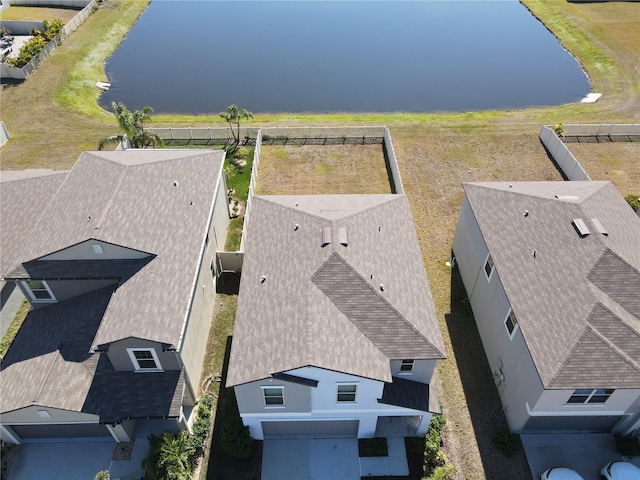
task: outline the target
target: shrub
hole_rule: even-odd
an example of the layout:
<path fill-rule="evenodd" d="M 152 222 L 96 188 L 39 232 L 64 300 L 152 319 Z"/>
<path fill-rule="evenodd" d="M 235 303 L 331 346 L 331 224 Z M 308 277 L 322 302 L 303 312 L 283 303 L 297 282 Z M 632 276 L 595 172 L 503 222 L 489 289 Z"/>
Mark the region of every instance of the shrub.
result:
<path fill-rule="evenodd" d="M 640 456 L 640 440 L 632 435 L 623 436 L 619 434 L 614 434 L 615 441 L 616 445 L 616 451 L 625 456 Z"/>
<path fill-rule="evenodd" d="M 149 437 L 150 447 L 149 453 L 142 463 L 142 467 L 146 470 L 146 478 L 149 480 L 189 480 L 192 473 L 194 452 L 189 442 L 189 435 L 187 431 L 182 431 L 176 435 L 170 432 L 166 432 L 161 435 L 152 435 Z"/>
<path fill-rule="evenodd" d="M 94 480 L 110 480 L 110 474 L 108 470 L 104 470 L 99 472 L 95 475 Z"/>
<path fill-rule="evenodd" d="M 631 194 L 626 196 L 625 195 L 625 199 L 629 204 L 634 211 L 638 211 L 640 208 L 640 195 L 635 195 Z"/>
<path fill-rule="evenodd" d="M 60 34 L 64 25 L 60 20 L 55 20 L 50 23 L 46 20 L 42 22 L 43 24 L 43 30 L 32 30 L 33 37 L 23 45 L 17 57 L 7 59 L 7 62 L 16 67 L 20 68 L 24 66 L 28 63 L 36 56 L 42 52 L 48 43 L 52 41 L 56 36 Z"/>
<path fill-rule="evenodd" d="M 508 455 L 513 453 L 518 450 L 521 444 L 519 435 L 513 434 L 506 428 L 502 427 L 495 431 L 493 435 L 493 441 L 497 448 L 503 453 Z"/>
<path fill-rule="evenodd" d="M 453 465 L 445 465 L 435 468 L 430 476 L 424 478 L 423 480 L 449 480 L 453 478 L 453 474 L 457 471 Z"/>
<path fill-rule="evenodd" d="M 559 122 L 559 123 L 553 126 L 553 130 L 556 135 L 561 138 L 565 136 L 565 130 L 563 125 L 562 122 Z"/>
<path fill-rule="evenodd" d="M 221 429 L 221 446 L 224 451 L 234 458 L 247 458 L 251 456 L 252 450 L 252 438 L 249 432 L 249 428 L 244 426 L 239 416 L 235 416 L 226 420 Z"/>

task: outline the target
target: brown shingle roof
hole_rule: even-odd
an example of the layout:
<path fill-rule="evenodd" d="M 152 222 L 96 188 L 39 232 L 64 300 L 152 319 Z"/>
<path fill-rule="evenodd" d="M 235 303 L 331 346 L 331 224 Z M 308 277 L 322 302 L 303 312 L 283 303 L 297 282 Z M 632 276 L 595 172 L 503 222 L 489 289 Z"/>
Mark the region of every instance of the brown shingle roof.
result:
<path fill-rule="evenodd" d="M 548 388 L 640 388 L 640 319 L 638 315 L 640 306 L 640 257 L 640 221 L 610 182 L 524 182 L 520 183 L 467 183 L 463 186 L 510 303 L 517 317 L 521 330 L 544 386 Z M 572 224 L 574 219 L 582 219 L 591 232 L 582 238 Z M 606 228 L 607 235 L 598 232 L 594 217 Z M 626 332 L 624 340 L 619 336 L 621 331 Z"/>
<path fill-rule="evenodd" d="M 257 196 L 253 198 L 227 384 L 232 386 L 268 377 L 272 374 L 308 365 L 386 381 L 391 381 L 389 358 L 444 358 L 444 347 L 407 199 L 404 195 L 318 195 L 314 196 Z M 330 231 L 331 242 L 322 247 L 322 232 L 327 227 Z M 347 245 L 340 244 L 340 229 L 346 231 Z"/>

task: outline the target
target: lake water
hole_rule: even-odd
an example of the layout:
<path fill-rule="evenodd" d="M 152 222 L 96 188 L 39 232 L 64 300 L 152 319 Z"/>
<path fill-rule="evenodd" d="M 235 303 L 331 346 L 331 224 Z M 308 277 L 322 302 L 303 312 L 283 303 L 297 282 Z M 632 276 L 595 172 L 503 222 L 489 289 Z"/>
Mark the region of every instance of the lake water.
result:
<path fill-rule="evenodd" d="M 113 86 L 101 96 L 100 104 L 109 110 L 112 101 L 123 101 L 131 110 L 151 105 L 156 113 L 204 114 L 222 112 L 232 102 L 253 112 L 403 112 L 474 111 L 556 105 L 578 101 L 590 91 L 589 81 L 578 63 L 540 22 L 516 0 L 488 1 L 206 1 L 154 0 L 106 64 L 107 77 Z"/>

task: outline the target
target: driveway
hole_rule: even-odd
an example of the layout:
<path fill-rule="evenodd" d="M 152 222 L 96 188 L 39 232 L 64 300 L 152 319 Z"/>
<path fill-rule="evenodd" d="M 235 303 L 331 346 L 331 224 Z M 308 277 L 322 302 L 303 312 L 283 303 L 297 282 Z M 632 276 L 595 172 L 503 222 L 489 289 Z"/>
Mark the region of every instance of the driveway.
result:
<path fill-rule="evenodd" d="M 353 438 L 325 439 L 301 438 L 293 439 L 267 439 L 263 443 L 262 480 L 360 480 L 360 466 L 357 439 Z"/>
<path fill-rule="evenodd" d="M 97 472 L 103 470 L 109 470 L 112 478 L 117 478 L 121 480 L 130 480 L 143 478 L 144 472 L 141 468 L 142 459 L 147 455 L 149 442 L 146 437 L 136 437 L 130 460 L 112 461 L 116 443 L 112 440 L 105 439 L 69 441 L 26 443 L 22 444 L 10 470 L 8 480 L 92 480 Z"/>
<path fill-rule="evenodd" d="M 521 438 L 534 480 L 539 479 L 541 474 L 548 468 L 556 466 L 564 466 L 572 468 L 582 475 L 585 480 L 600 480 L 600 469 L 609 462 L 622 460 L 621 454 L 615 452 L 615 442 L 612 434 L 522 434 Z M 633 462 L 640 467 L 640 457 L 634 457 Z"/>

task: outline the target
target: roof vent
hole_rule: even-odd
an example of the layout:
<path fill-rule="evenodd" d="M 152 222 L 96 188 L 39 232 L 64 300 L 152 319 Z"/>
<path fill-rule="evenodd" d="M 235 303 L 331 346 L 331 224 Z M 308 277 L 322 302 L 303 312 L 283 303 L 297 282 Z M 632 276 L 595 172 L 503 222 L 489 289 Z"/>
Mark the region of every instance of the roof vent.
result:
<path fill-rule="evenodd" d="M 589 235 L 590 231 L 585 223 L 582 219 L 574 219 L 573 218 L 572 223 L 574 227 L 580 236 L 582 238 L 583 238 Z"/>
<path fill-rule="evenodd" d="M 178 187 L 179 186 L 179 182 L 178 181 L 174 181 L 173 184 L 174 187 Z"/>
<path fill-rule="evenodd" d="M 602 224 L 598 218 L 591 218 L 591 221 L 595 228 L 598 232 L 599 233 L 605 236 L 608 236 L 609 232 L 607 230 Z"/>
<path fill-rule="evenodd" d="M 321 246 L 324 247 L 329 244 L 331 243 L 331 228 L 329 227 L 324 227 L 322 230 L 322 241 Z"/>
<path fill-rule="evenodd" d="M 347 246 L 348 244 L 347 232 L 345 227 L 340 227 L 338 231 L 339 243 L 343 245 L 343 246 Z"/>
<path fill-rule="evenodd" d="M 299 224 L 296 223 L 294 226 L 294 231 L 297 231 L 299 228 Z"/>

